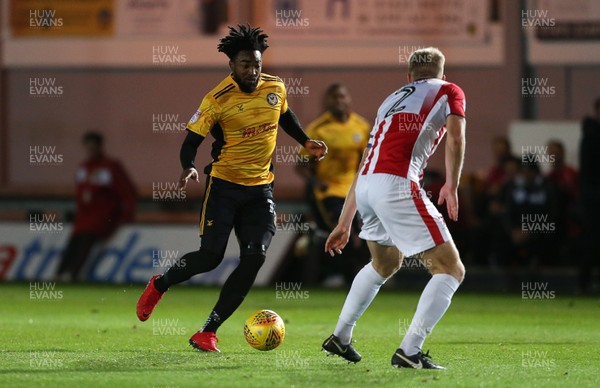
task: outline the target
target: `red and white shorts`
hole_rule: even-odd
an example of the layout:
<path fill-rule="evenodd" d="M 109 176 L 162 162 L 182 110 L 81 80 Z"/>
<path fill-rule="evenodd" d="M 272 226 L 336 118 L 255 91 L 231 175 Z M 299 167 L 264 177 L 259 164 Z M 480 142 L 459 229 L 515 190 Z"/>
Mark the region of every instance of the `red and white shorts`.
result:
<path fill-rule="evenodd" d="M 423 252 L 452 239 L 442 215 L 432 203 L 424 190 L 416 183 L 404 178 L 389 174 L 376 173 L 359 176 L 355 191 L 358 210 L 363 220 L 363 225 L 359 236 L 363 239 L 390 246 L 394 245 L 407 257 Z"/>

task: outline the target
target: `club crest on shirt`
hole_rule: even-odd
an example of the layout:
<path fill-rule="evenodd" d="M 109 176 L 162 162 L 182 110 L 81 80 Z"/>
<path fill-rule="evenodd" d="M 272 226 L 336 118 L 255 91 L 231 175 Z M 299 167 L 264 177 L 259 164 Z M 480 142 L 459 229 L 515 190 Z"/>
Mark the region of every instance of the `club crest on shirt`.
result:
<path fill-rule="evenodd" d="M 200 117 L 202 113 L 202 111 L 198 109 L 191 118 L 189 122 L 192 124 L 196 123 Z"/>
<path fill-rule="evenodd" d="M 274 106 L 277 104 L 278 100 L 278 96 L 274 93 L 269 93 L 266 98 L 268 103 L 273 106 Z"/>

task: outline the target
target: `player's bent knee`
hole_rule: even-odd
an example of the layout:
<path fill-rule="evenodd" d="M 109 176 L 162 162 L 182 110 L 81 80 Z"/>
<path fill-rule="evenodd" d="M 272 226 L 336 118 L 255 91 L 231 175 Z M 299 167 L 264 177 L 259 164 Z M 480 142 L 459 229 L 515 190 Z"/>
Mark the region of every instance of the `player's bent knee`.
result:
<path fill-rule="evenodd" d="M 250 266 L 256 269 L 257 270 L 261 268 L 265 261 L 266 257 L 265 255 L 259 254 L 250 254 L 248 255 L 241 255 L 241 262 L 244 263 L 245 268 L 246 267 L 250 267 Z"/>
<path fill-rule="evenodd" d="M 259 270 L 265 262 L 266 256 L 267 246 L 262 244 L 252 243 L 248 243 L 246 244 L 242 244 L 240 252 L 240 256 L 242 261 L 247 265 L 251 265 Z"/>
<path fill-rule="evenodd" d="M 452 275 L 453 275 L 461 284 L 464 279 L 466 272 L 464 265 L 460 260 L 460 258 Z"/>
<path fill-rule="evenodd" d="M 389 278 L 393 275 L 400 269 L 402 260 L 399 259 L 394 261 L 395 260 L 380 261 L 374 260 L 372 265 L 378 274 L 385 278 Z"/>
<path fill-rule="evenodd" d="M 242 243 L 240 247 L 240 255 L 243 256 L 258 255 L 262 255 L 266 257 L 267 248 L 268 248 L 266 245 L 258 243 Z"/>

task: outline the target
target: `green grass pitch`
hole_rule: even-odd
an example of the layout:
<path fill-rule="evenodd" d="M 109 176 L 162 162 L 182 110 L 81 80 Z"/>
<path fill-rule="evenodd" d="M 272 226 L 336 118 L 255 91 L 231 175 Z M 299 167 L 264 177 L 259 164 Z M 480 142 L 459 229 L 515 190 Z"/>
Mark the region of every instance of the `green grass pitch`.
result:
<path fill-rule="evenodd" d="M 214 288 L 175 287 L 168 292 L 149 321 L 140 324 L 135 315 L 135 305 L 142 286 L 56 285 L 55 293 L 44 296 L 52 299 L 32 299 L 29 283 L 0 285 L 0 387 L 60 386 L 150 387 L 171 386 L 254 387 L 324 387 L 369 386 L 416 387 L 426 385 L 442 387 L 521 387 L 596 387 L 600 378 L 600 303 L 598 299 L 569 297 L 541 300 L 523 300 L 520 295 L 478 295 L 458 292 L 449 311 L 425 343 L 424 349 L 430 349 L 433 360 L 447 367 L 448 371 L 397 370 L 390 366 L 391 355 L 399 344 L 417 303 L 418 294 L 383 290 L 355 328 L 355 346 L 363 356 L 361 363 L 349 365 L 336 357 L 327 357 L 320 349 L 321 342 L 332 332 L 346 292 L 303 289 L 302 299 L 278 299 L 275 289 L 253 289 L 240 308 L 219 330 L 221 354 L 196 352 L 188 344 L 188 338 L 199 328 L 217 298 L 219 290 Z M 247 345 L 242 333 L 243 323 L 252 311 L 264 308 L 273 309 L 285 319 L 287 331 L 284 343 L 272 352 L 260 352 Z"/>

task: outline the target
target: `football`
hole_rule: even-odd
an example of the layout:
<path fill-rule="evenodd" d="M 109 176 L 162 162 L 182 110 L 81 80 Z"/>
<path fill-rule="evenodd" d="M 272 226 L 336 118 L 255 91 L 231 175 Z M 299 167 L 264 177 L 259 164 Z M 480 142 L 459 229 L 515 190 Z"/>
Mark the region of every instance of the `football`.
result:
<path fill-rule="evenodd" d="M 276 313 L 270 310 L 259 310 L 249 316 L 244 325 L 244 335 L 248 343 L 255 349 L 263 351 L 267 351 L 275 349 L 282 343 L 285 336 L 285 325 L 282 318 Z"/>

